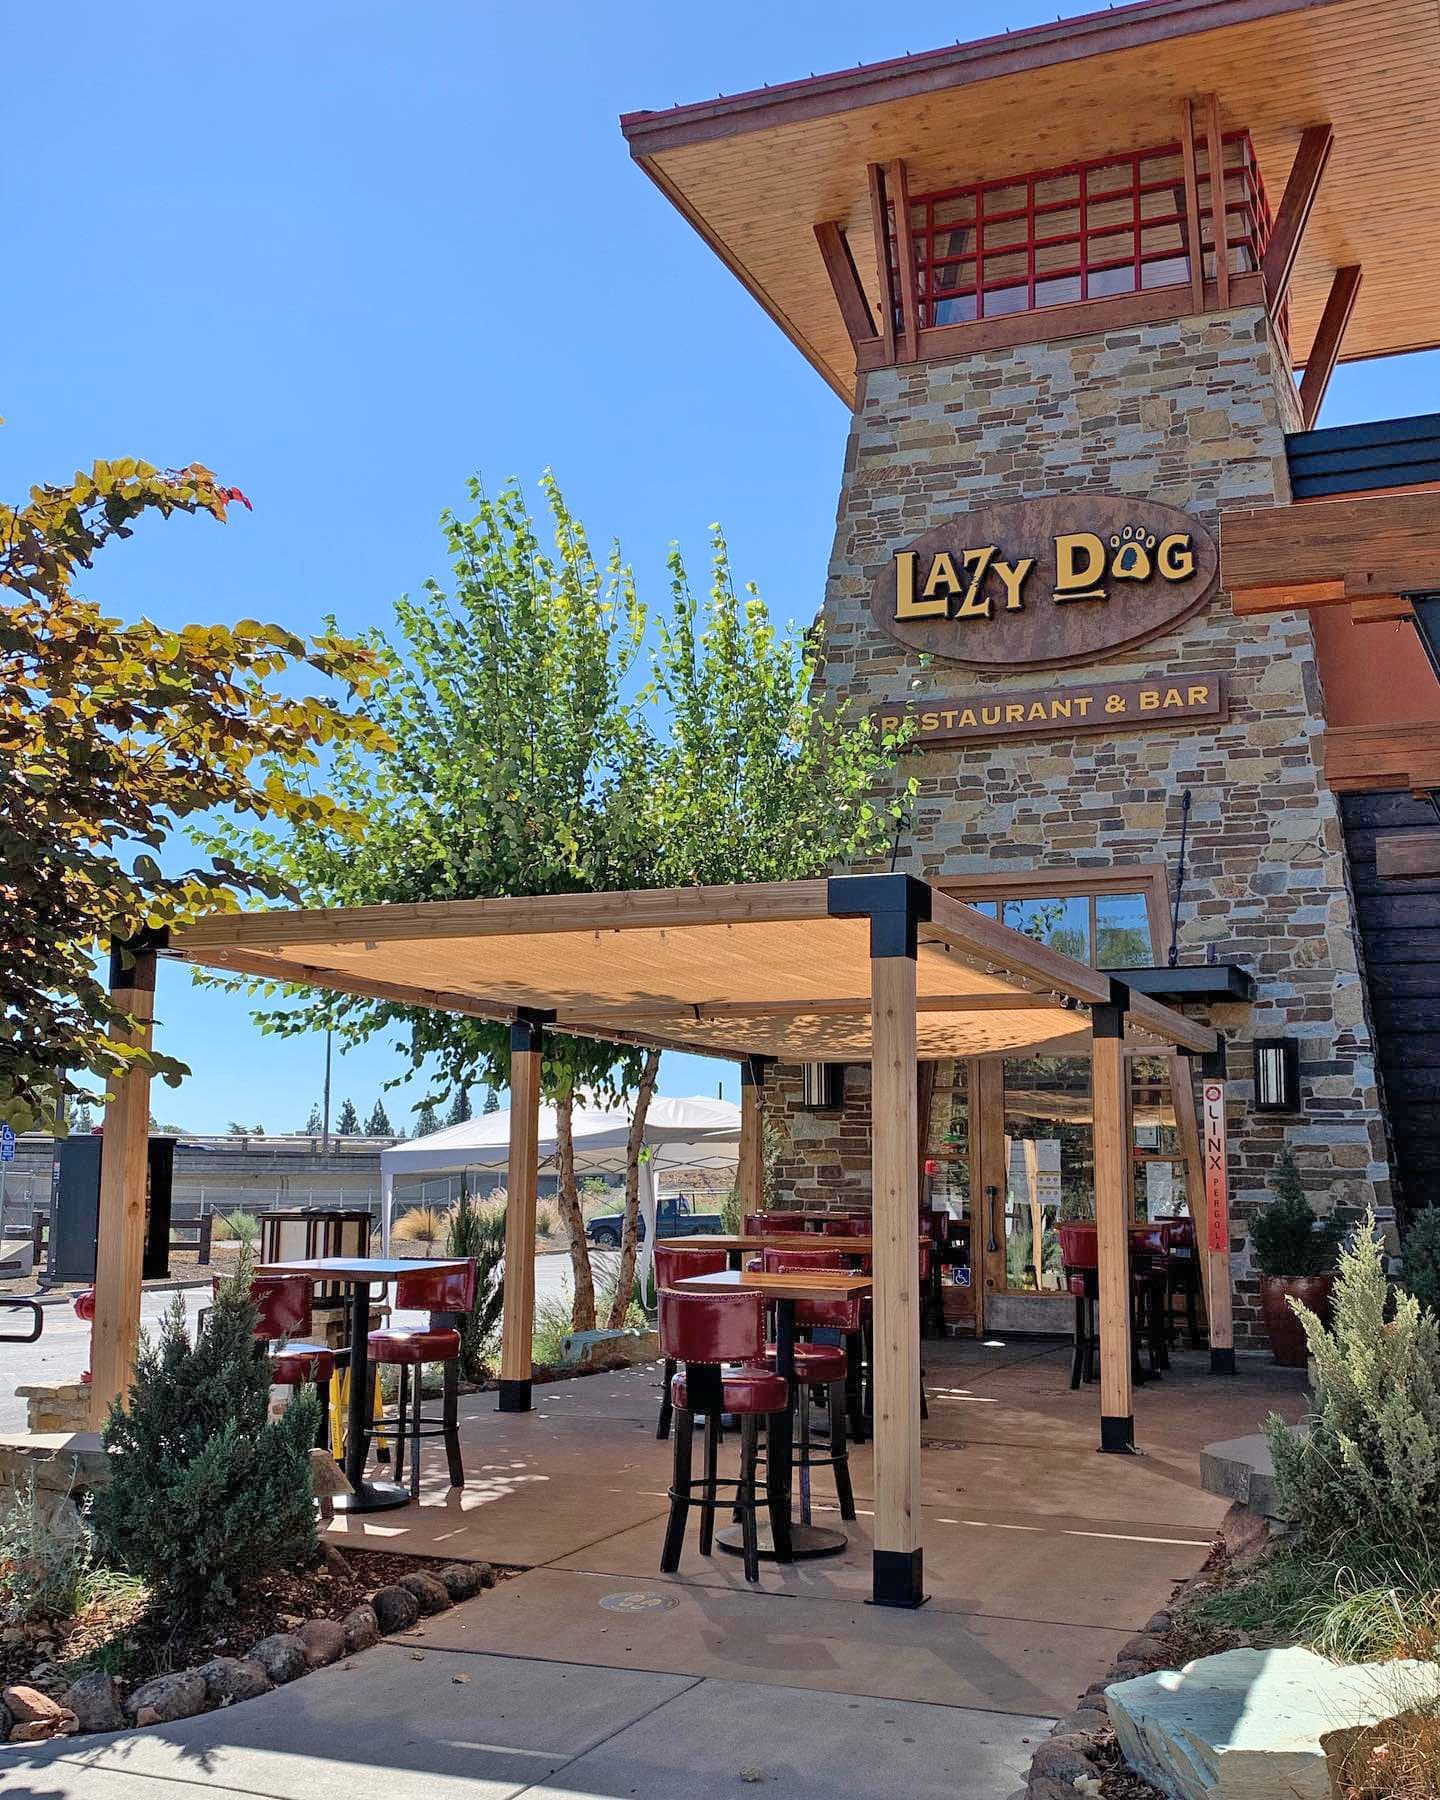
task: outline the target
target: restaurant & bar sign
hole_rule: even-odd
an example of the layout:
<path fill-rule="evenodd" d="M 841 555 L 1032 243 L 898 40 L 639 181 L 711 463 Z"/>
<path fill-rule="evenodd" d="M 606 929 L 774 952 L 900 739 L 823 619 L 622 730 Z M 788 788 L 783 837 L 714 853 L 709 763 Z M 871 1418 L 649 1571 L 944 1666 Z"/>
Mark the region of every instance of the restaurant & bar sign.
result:
<path fill-rule="evenodd" d="M 908 722 L 912 729 L 909 747 L 915 749 L 1002 738 L 1113 731 L 1164 725 L 1179 721 L 1222 721 L 1228 716 L 1228 690 L 1222 675 L 1188 675 L 1140 681 L 1102 682 L 1019 693 L 1004 691 L 872 708 L 871 717 L 881 732 L 896 733 Z"/>
<path fill-rule="evenodd" d="M 1218 585 L 1219 557 L 1215 540 L 1201 523 L 1183 511 L 1150 501 L 1099 494 L 1065 496 L 983 507 L 948 520 L 899 549 L 872 588 L 870 606 L 878 626 L 913 649 L 969 666 L 998 671 L 1083 664 L 1161 635 L 1203 606 Z"/>

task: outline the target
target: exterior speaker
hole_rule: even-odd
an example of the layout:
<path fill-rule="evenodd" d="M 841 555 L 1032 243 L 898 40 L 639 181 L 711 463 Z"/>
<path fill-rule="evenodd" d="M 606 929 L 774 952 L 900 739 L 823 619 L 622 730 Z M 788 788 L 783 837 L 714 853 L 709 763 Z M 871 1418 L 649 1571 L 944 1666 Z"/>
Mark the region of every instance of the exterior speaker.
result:
<path fill-rule="evenodd" d="M 801 1110 L 814 1112 L 840 1110 L 844 1103 L 844 1064 L 817 1062 L 802 1064 L 802 1079 Z"/>

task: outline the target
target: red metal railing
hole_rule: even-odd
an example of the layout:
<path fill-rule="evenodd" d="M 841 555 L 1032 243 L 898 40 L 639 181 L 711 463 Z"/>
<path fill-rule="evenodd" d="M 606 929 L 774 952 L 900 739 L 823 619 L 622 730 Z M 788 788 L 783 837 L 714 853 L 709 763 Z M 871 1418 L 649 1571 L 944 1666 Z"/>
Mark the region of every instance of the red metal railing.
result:
<path fill-rule="evenodd" d="M 909 197 L 919 325 L 923 327 L 964 322 L 1189 283 L 1190 265 L 1183 156 L 1179 143 Z M 1233 275 L 1258 271 L 1271 225 L 1270 211 L 1248 131 L 1226 133 L 1222 150 L 1226 253 Z M 1215 274 L 1209 163 L 1203 141 L 1197 148 L 1201 242 L 1207 278 Z M 891 268 L 898 263 L 891 206 Z"/>

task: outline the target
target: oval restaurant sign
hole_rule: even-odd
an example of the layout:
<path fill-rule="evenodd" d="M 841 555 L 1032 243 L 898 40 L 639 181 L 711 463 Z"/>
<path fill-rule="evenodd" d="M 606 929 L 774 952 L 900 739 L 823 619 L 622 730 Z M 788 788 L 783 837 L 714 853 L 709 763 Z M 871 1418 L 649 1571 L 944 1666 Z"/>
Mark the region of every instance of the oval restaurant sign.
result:
<path fill-rule="evenodd" d="M 1100 494 L 1083 494 L 977 508 L 927 532 L 899 550 L 872 589 L 870 606 L 878 626 L 910 647 L 955 662 L 996 672 L 1090 662 L 1164 633 L 1203 605 L 1217 588 L 1219 549 L 1210 533 L 1190 515 L 1158 503 Z"/>

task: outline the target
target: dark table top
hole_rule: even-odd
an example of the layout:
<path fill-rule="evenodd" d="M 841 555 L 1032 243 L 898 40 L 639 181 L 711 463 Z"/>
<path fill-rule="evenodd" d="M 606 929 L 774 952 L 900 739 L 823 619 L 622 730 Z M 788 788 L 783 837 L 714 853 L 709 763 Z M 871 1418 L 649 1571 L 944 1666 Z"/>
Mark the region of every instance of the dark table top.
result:
<path fill-rule="evenodd" d="M 262 1275 L 306 1275 L 315 1279 L 355 1283 L 391 1281 L 410 1274 L 464 1268 L 466 1259 L 414 1259 L 334 1256 L 270 1263 L 257 1268 L 256 1273 Z"/>
<path fill-rule="evenodd" d="M 675 1283 L 676 1290 L 683 1292 L 725 1292 L 743 1289 L 755 1290 L 771 1298 L 797 1300 L 819 1300 L 862 1296 L 872 1291 L 873 1279 L 837 1271 L 818 1269 L 783 1274 L 729 1270 L 683 1278 Z"/>

